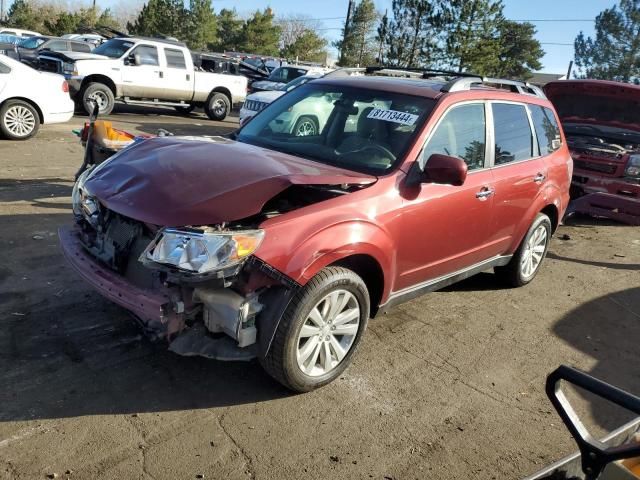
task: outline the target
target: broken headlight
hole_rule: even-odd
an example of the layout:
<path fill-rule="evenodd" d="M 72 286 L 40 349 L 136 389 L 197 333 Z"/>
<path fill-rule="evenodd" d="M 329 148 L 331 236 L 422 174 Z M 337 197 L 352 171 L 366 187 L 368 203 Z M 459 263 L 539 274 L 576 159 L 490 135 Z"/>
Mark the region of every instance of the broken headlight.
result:
<path fill-rule="evenodd" d="M 98 204 L 96 199 L 88 193 L 85 187 L 85 183 L 92 170 L 88 169 L 83 172 L 78 178 L 72 189 L 72 208 L 75 215 L 79 217 L 83 217 L 93 224 L 97 218 L 98 208 Z"/>
<path fill-rule="evenodd" d="M 635 154 L 630 156 L 627 166 L 625 170 L 625 175 L 632 177 L 640 177 L 640 154 Z"/>
<path fill-rule="evenodd" d="M 141 255 L 141 261 L 149 260 L 160 264 L 169 265 L 184 270 L 197 273 L 205 273 L 225 268 L 237 264 L 255 252 L 261 243 L 264 236 L 264 230 L 224 231 L 189 231 L 166 228 L 160 231 L 156 237 Z"/>

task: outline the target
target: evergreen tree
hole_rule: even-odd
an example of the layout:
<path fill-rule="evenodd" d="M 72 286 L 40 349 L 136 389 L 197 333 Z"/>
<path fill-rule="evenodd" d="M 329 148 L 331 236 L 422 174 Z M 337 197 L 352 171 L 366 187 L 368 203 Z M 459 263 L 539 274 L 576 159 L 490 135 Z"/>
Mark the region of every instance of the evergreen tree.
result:
<path fill-rule="evenodd" d="M 449 0 L 443 8 L 444 30 L 448 31 L 444 45 L 444 57 L 442 61 L 447 67 L 461 71 L 469 70 L 472 65 L 476 65 L 487 55 L 492 55 L 499 50 L 499 25 L 504 21 L 502 0 Z"/>
<path fill-rule="evenodd" d="M 279 53 L 280 27 L 274 24 L 274 16 L 273 12 L 269 7 L 262 11 L 258 10 L 243 24 L 239 48 L 241 51 L 252 53 L 277 56 Z"/>
<path fill-rule="evenodd" d="M 282 56 L 292 60 L 296 59 L 315 62 L 324 62 L 326 59 L 327 53 L 325 49 L 327 45 L 327 40 L 319 36 L 313 30 L 307 30 L 296 38 L 297 39 L 283 49 L 281 53 Z"/>
<path fill-rule="evenodd" d="M 188 19 L 188 13 L 185 8 L 182 0 L 150 0 L 143 7 L 135 21 L 128 24 L 128 31 L 134 35 L 147 36 L 152 36 L 165 35 L 179 38 L 183 37 L 185 26 L 189 24 Z"/>
<path fill-rule="evenodd" d="M 434 60 L 434 54 L 439 50 L 437 32 L 441 30 L 442 16 L 439 2 L 427 0 L 392 0 L 392 17 L 384 16 L 378 30 L 378 38 L 382 44 L 388 60 L 387 64 L 405 67 L 412 67 L 428 65 Z"/>
<path fill-rule="evenodd" d="M 378 13 L 372 0 L 362 0 L 356 6 L 349 22 L 349 24 L 345 24 L 343 31 L 343 40 L 333 43 L 340 51 L 340 59 L 338 63 L 341 66 L 353 66 L 357 65 L 364 66 L 375 63 L 377 54 L 378 47 L 376 39 L 376 24 L 379 18 Z"/>
<path fill-rule="evenodd" d="M 575 40 L 575 60 L 579 77 L 588 78 L 616 80 L 628 82 L 640 78 L 640 0 L 621 0 L 619 4 L 603 11 L 596 18 L 595 29 L 596 33 L 595 38 L 586 37 L 581 31 Z"/>
<path fill-rule="evenodd" d="M 15 0 L 9 9 L 6 19 L 6 26 L 31 30 L 35 30 L 42 25 L 42 24 L 38 17 L 37 13 L 30 3 L 24 0 Z"/>
<path fill-rule="evenodd" d="M 470 71 L 483 75 L 502 78 L 525 79 L 530 77 L 532 71 L 540 70 L 542 66 L 540 59 L 544 56 L 544 52 L 539 41 L 535 39 L 535 26 L 530 23 L 522 23 L 505 20 L 498 25 L 498 46 L 497 51 L 491 51 L 486 57 L 476 56 L 469 66 Z M 492 41 L 491 46 L 495 47 Z"/>
<path fill-rule="evenodd" d="M 217 26 L 217 40 L 209 47 L 212 49 L 219 52 L 230 51 L 234 51 L 238 50 L 241 41 L 243 21 L 239 19 L 235 9 L 222 9 L 216 18 Z"/>
<path fill-rule="evenodd" d="M 208 45 L 214 43 L 217 36 L 216 17 L 211 4 L 211 0 L 190 0 L 188 16 L 188 27 L 185 31 L 185 35 L 184 39 L 191 48 L 201 50 L 206 49 Z"/>

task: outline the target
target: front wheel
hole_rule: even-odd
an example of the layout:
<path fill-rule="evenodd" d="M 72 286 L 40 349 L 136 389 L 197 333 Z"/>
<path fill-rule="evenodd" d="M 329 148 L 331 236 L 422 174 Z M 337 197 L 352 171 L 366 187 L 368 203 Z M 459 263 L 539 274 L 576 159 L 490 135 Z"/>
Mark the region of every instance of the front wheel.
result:
<path fill-rule="evenodd" d="M 322 270 L 301 289 L 288 306 L 278 326 L 270 349 L 265 358 L 261 359 L 262 366 L 270 375 L 289 389 L 299 392 L 307 392 L 327 384 L 339 376 L 349 365 L 367 325 L 370 309 L 369 295 L 366 286 L 361 278 L 351 270 L 339 267 L 329 267 Z"/>
<path fill-rule="evenodd" d="M 0 130 L 4 137 L 11 140 L 25 140 L 35 135 L 39 129 L 40 125 L 40 120 L 39 115 L 35 108 L 30 104 L 21 100 L 8 100 L 0 109 Z"/>
<path fill-rule="evenodd" d="M 549 245 L 552 232 L 552 225 L 549 217 L 545 214 L 539 212 L 516 252 L 507 266 L 494 268 L 495 272 L 503 282 L 510 286 L 517 287 L 523 286 L 531 282 L 538 272 L 541 264 L 546 255 Z"/>
<path fill-rule="evenodd" d="M 225 119 L 229 112 L 231 108 L 230 102 L 228 98 L 225 94 L 221 93 L 214 93 L 209 99 L 205 106 L 205 112 L 211 120 L 221 121 Z"/>
<path fill-rule="evenodd" d="M 82 104 L 86 113 L 90 115 L 93 114 L 94 104 L 97 104 L 99 109 L 99 114 L 104 115 L 110 114 L 114 108 L 115 102 L 114 94 L 108 86 L 97 82 L 92 82 L 83 90 L 82 97 Z"/>
<path fill-rule="evenodd" d="M 293 130 L 294 135 L 299 137 L 304 136 L 315 136 L 319 134 L 319 126 L 317 121 L 313 116 L 303 115 L 297 120 Z"/>

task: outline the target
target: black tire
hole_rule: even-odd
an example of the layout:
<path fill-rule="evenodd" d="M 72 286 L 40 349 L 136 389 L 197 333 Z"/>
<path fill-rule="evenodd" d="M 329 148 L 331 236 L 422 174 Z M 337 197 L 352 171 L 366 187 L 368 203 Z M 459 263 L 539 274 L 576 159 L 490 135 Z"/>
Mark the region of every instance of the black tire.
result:
<path fill-rule="evenodd" d="M 225 119 L 231 109 L 231 103 L 228 97 L 225 94 L 217 92 L 219 93 L 213 93 L 209 98 L 206 104 L 204 109 L 207 116 L 212 120 L 221 121 Z"/>
<path fill-rule="evenodd" d="M 546 214 L 539 213 L 534 220 L 531 226 L 511 260 L 506 266 L 498 267 L 494 269 L 495 273 L 504 284 L 513 287 L 521 287 L 531 282 L 536 276 L 547 253 L 552 233 L 552 226 L 551 221 Z M 527 275 L 523 265 L 523 260 L 528 253 L 527 247 L 535 233 L 542 227 L 546 230 L 546 234 L 544 248 L 541 257 L 532 273 Z"/>
<path fill-rule="evenodd" d="M 21 100 L 9 100 L 4 103 L 0 109 L 0 131 L 5 138 L 12 140 L 26 140 L 32 137 L 38 132 L 40 125 L 40 117 L 37 110 L 28 102 Z"/>
<path fill-rule="evenodd" d="M 94 82 L 88 84 L 83 90 L 81 95 L 83 110 L 89 115 L 91 115 L 93 108 L 93 104 L 92 99 L 98 99 L 100 107 L 99 112 L 100 115 L 107 115 L 111 113 L 115 104 L 115 99 L 112 90 L 106 85 L 102 83 Z"/>
<path fill-rule="evenodd" d="M 296 122 L 292 132 L 294 136 L 308 136 L 319 135 L 319 125 L 317 120 L 315 117 L 307 115 L 302 115 Z"/>
<path fill-rule="evenodd" d="M 195 108 L 195 105 L 187 105 L 185 106 L 178 106 L 174 107 L 177 112 L 182 115 L 187 115 L 191 113 Z"/>
<path fill-rule="evenodd" d="M 307 392 L 328 384 L 342 374 L 349 364 L 355 353 L 361 338 L 366 328 L 370 311 L 370 303 L 368 291 L 362 279 L 352 271 L 341 267 L 326 267 L 310 280 L 295 296 L 286 310 L 278 326 L 270 349 L 265 357 L 260 359 L 260 363 L 269 375 L 289 389 L 298 392 Z M 310 313 L 327 295 L 336 290 L 342 290 L 351 293 L 357 302 L 359 310 L 359 323 L 356 334 L 345 356 L 329 372 L 316 376 L 311 376 L 302 371 L 298 364 L 297 355 L 301 340 L 298 336 Z"/>

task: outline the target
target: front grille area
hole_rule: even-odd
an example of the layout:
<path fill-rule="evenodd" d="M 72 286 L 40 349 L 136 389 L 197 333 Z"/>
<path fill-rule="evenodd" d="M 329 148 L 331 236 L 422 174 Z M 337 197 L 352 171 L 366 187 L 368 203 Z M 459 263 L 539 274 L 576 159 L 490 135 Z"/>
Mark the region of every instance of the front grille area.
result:
<path fill-rule="evenodd" d="M 590 161 L 580 160 L 574 160 L 574 168 L 578 169 L 603 173 L 612 175 L 615 174 L 618 168 L 618 165 L 614 164 L 603 163 Z"/>
<path fill-rule="evenodd" d="M 267 103 L 254 100 L 246 100 L 243 107 L 248 110 L 258 112 L 265 108 L 270 104 Z"/>
<path fill-rule="evenodd" d="M 40 58 L 38 62 L 39 70 L 47 72 L 62 74 L 62 62 L 56 61 L 58 60 Z"/>

